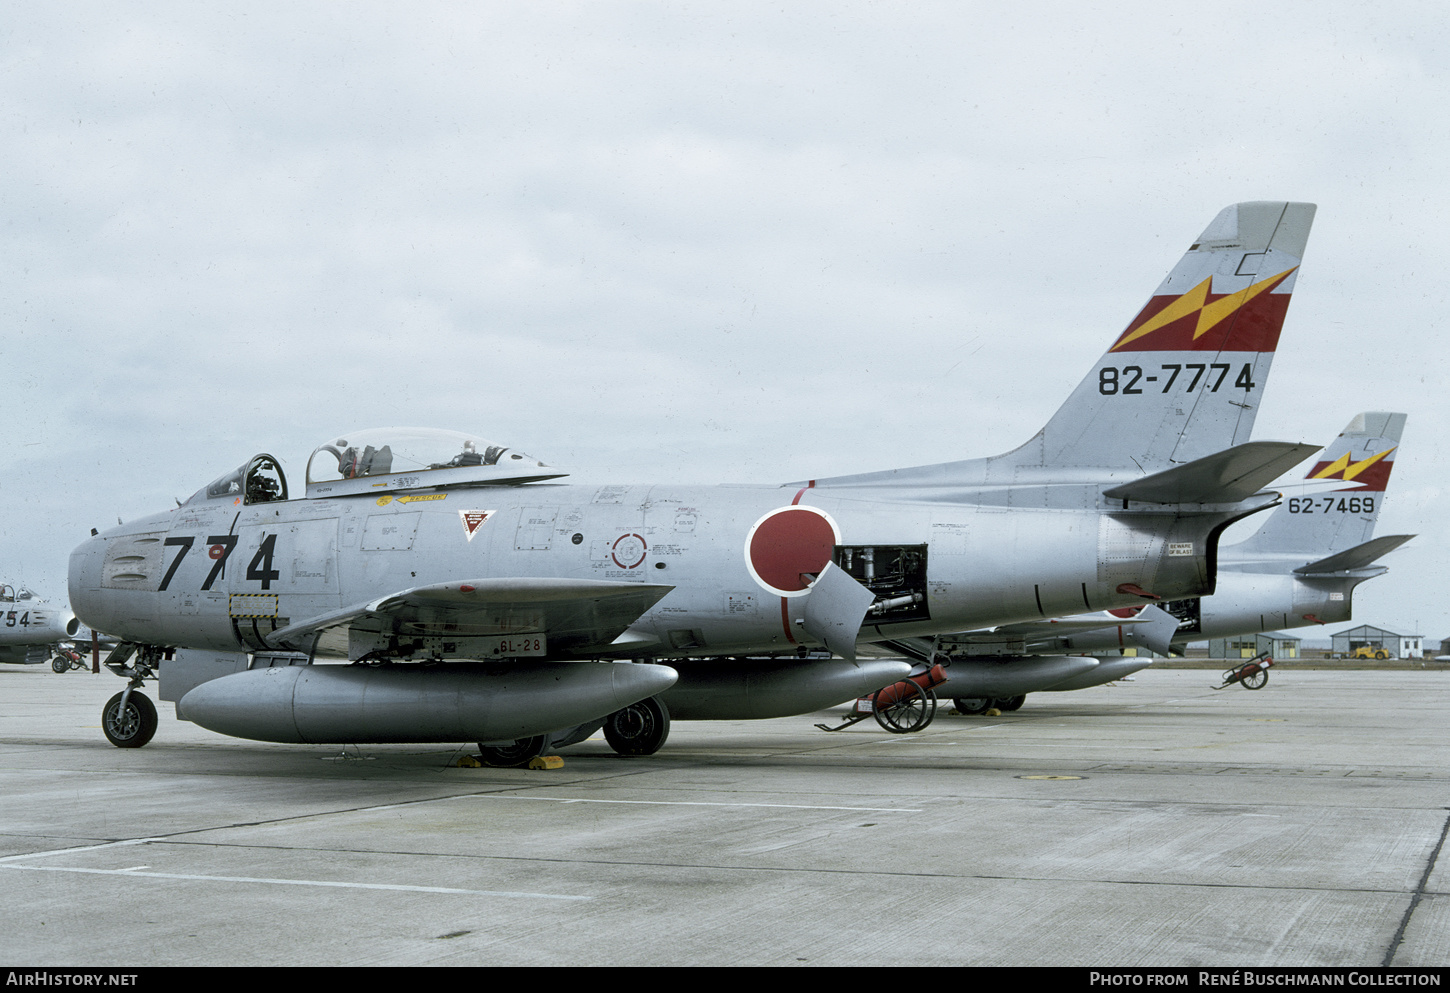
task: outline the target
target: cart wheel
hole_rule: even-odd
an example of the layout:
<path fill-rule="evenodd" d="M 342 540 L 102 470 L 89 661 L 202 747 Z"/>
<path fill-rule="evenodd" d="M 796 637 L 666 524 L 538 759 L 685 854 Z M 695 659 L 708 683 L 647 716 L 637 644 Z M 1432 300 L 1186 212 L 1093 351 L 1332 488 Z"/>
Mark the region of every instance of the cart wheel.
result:
<path fill-rule="evenodd" d="M 967 697 L 957 697 L 952 700 L 958 713 L 968 715 L 982 714 L 993 705 L 993 698 Z"/>
<path fill-rule="evenodd" d="M 52 659 L 52 668 L 54 672 L 63 674 L 69 671 L 70 667 L 70 661 L 62 656 L 58 655 Z"/>
<path fill-rule="evenodd" d="M 120 705 L 124 691 L 114 695 L 103 708 L 102 731 L 114 746 L 124 748 L 140 748 L 150 741 L 158 727 L 157 711 L 149 698 L 138 692 L 131 692 L 123 714 Z"/>
<path fill-rule="evenodd" d="M 518 767 L 525 766 L 534 758 L 543 754 L 550 740 L 549 735 L 539 735 L 515 740 L 509 744 L 495 745 L 479 744 L 481 758 L 485 764 L 495 767 Z"/>
<path fill-rule="evenodd" d="M 1245 688 L 1252 690 L 1256 690 L 1263 687 L 1267 682 L 1268 675 L 1266 669 L 1260 669 L 1244 677 L 1240 681 Z"/>
<path fill-rule="evenodd" d="M 923 729 L 930 724 L 935 715 L 937 703 L 934 691 L 929 688 L 924 689 L 913 680 L 905 680 L 878 691 L 873 698 L 873 709 L 876 720 L 885 729 L 893 733 L 912 733 Z M 897 698 L 887 701 L 882 697 L 889 692 Z"/>

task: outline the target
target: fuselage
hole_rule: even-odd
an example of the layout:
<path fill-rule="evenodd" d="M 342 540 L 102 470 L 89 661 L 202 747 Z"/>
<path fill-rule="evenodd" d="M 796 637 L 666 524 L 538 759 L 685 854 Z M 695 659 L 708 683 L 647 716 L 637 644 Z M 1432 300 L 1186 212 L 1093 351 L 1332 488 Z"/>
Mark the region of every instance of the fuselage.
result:
<path fill-rule="evenodd" d="M 13 591 L 8 585 L 0 589 L 0 647 L 50 645 L 75 637 L 79 629 L 79 623 L 73 613 L 64 606 L 56 606 L 44 600 L 36 598 L 26 590 Z"/>
<path fill-rule="evenodd" d="M 1353 591 L 1357 585 L 1386 571 L 1382 566 L 1333 577 L 1305 577 L 1294 575 L 1287 565 L 1282 573 L 1245 572 L 1226 567 L 1220 569 L 1214 596 L 1173 604 L 1173 612 L 1180 617 L 1180 626 L 1175 643 L 1197 641 L 1341 622 L 1351 620 Z"/>
<path fill-rule="evenodd" d="M 801 627 L 807 593 L 827 561 L 834 561 L 891 604 L 866 617 L 860 640 L 920 636 L 1143 602 L 1128 586 L 1167 597 L 1199 595 L 1212 585 L 1211 544 L 1230 514 L 1114 513 L 1093 485 L 1072 485 L 1036 506 L 954 501 L 928 490 L 890 493 L 880 487 L 600 486 L 537 483 L 243 503 L 239 498 L 194 501 L 174 511 L 142 518 L 83 542 L 71 557 L 70 597 L 77 614 L 92 627 L 141 644 L 223 650 L 260 649 L 271 630 L 423 585 L 476 579 L 552 577 L 666 585 L 674 588 L 627 630 L 628 654 L 664 658 L 743 653 L 790 653 L 815 642 Z M 601 644 L 582 654 L 597 658 L 627 653 Z"/>

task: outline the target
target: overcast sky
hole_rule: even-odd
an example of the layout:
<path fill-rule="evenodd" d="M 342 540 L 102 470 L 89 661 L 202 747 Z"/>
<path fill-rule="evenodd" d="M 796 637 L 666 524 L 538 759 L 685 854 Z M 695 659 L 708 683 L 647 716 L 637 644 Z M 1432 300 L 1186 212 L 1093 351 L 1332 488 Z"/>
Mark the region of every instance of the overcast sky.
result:
<path fill-rule="evenodd" d="M 0 4 L 0 384 L 9 467 L 0 477 L 0 579 L 63 599 L 68 552 L 94 528 L 167 508 L 258 451 L 276 454 L 299 485 L 309 451 L 345 431 L 397 423 L 473 430 L 594 482 L 775 482 L 997 454 L 1030 438 L 1102 354 L 1190 242 L 1223 205 L 1249 199 L 1312 200 L 1320 208 L 1253 437 L 1325 444 L 1360 410 L 1404 410 L 1410 416 L 1378 533 L 1418 533 L 1355 598 L 1355 621 L 1450 637 L 1445 445 L 1450 399 L 1445 332 L 1450 93 L 1443 3 L 1249 3 L 550 3 Z"/>

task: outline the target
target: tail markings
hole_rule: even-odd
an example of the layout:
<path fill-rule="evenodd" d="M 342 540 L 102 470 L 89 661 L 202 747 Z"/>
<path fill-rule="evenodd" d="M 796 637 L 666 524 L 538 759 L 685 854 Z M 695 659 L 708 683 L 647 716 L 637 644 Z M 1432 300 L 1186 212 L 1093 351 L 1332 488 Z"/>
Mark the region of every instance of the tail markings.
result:
<path fill-rule="evenodd" d="M 1364 489 L 1384 489 L 1387 483 L 1391 464 L 1380 462 L 1397 449 L 1393 447 L 1361 461 L 1351 463 L 1348 451 L 1331 463 L 1320 463 L 1316 465 L 1307 478 L 1314 479 L 1341 478 L 1347 482 L 1353 481 L 1372 467 L 1378 467 L 1361 480 Z"/>
<path fill-rule="evenodd" d="M 1283 283 L 1299 267 L 1295 266 L 1277 275 L 1250 285 L 1239 291 L 1215 297 L 1211 292 L 1212 276 L 1176 298 L 1154 297 L 1109 351 L 1117 351 L 1154 332 L 1196 315 L 1191 336 L 1186 336 L 1187 326 L 1176 329 L 1178 333 L 1166 336 L 1146 350 L 1187 350 L 1212 345 L 1213 350 L 1238 351 L 1274 351 L 1288 301 L 1288 294 L 1271 313 L 1257 314 L 1262 308 L 1253 308 L 1248 312 L 1262 319 L 1245 329 L 1246 333 L 1233 335 L 1234 341 L 1196 344 L 1206 333 L 1237 314 L 1252 301 Z M 1132 350 L 1145 350 L 1141 346 Z"/>

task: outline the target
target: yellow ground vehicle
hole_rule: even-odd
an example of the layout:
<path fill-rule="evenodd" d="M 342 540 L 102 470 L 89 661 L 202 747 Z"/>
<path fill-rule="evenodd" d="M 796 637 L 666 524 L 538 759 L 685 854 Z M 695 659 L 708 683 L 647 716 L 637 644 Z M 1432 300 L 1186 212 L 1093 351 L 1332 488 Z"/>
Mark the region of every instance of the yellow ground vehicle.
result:
<path fill-rule="evenodd" d="M 1389 653 L 1384 649 L 1371 646 L 1360 646 L 1349 653 L 1346 657 L 1352 659 L 1372 659 L 1383 660 L 1389 658 Z"/>

